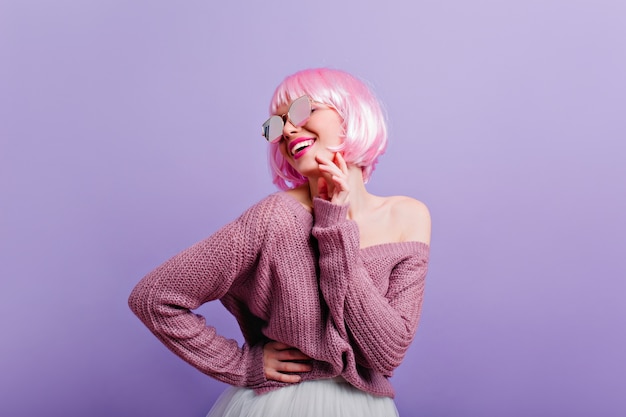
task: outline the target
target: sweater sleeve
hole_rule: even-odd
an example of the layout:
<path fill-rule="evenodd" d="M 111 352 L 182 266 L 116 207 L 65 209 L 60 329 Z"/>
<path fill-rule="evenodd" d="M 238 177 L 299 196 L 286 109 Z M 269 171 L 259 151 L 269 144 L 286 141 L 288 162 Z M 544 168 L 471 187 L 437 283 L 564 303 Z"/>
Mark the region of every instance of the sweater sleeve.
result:
<path fill-rule="evenodd" d="M 347 219 L 347 206 L 339 206 L 317 198 L 314 204 L 315 216 L 314 235 L 318 241 L 319 249 L 320 285 L 323 296 L 329 307 L 332 319 L 341 336 L 350 342 L 354 349 L 360 364 L 388 376 L 398 367 L 415 335 L 421 309 L 428 258 L 428 245 L 417 243 L 415 252 L 400 256 L 389 277 L 389 285 L 385 295 L 377 291 L 360 255 L 359 231 L 356 222 Z"/>
<path fill-rule="evenodd" d="M 258 388 L 267 382 L 263 373 L 262 341 L 252 346 L 245 343 L 241 348 L 236 341 L 219 335 L 214 327 L 206 325 L 205 318 L 190 311 L 207 302 L 220 298 L 226 294 L 235 280 L 253 272 L 258 261 L 266 230 L 268 210 L 259 209 L 259 203 L 247 211 L 239 218 L 221 229 L 211 236 L 176 255 L 144 277 L 133 290 L 129 298 L 129 307 L 158 339 L 177 355 L 204 373 L 231 385 Z"/>

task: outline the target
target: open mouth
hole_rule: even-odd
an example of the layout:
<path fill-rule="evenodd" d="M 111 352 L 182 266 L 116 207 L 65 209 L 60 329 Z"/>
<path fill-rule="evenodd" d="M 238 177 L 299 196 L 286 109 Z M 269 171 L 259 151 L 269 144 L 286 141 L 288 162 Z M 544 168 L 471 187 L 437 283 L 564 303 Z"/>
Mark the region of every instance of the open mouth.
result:
<path fill-rule="evenodd" d="M 303 151 L 310 146 L 315 142 L 315 140 L 311 138 L 303 138 L 301 139 L 296 139 L 290 146 L 290 153 L 294 156 L 295 156 Z"/>

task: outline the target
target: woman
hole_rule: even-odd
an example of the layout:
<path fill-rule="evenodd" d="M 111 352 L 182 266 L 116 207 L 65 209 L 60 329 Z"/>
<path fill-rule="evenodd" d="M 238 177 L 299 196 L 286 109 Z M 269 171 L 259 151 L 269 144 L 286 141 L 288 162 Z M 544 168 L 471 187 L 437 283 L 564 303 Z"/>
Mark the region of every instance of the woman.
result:
<path fill-rule="evenodd" d="M 208 416 L 351 416 L 397 416 L 393 399 L 394 391 L 388 378 L 400 363 L 414 336 L 420 313 L 429 253 L 430 219 L 426 206 L 410 197 L 381 197 L 370 194 L 364 187 L 387 143 L 385 122 L 379 103 L 365 84 L 343 71 L 313 68 L 289 76 L 278 86 L 270 105 L 271 118 L 262 126 L 267 141 L 274 183 L 282 190 L 263 199 L 213 235 L 170 259 L 141 280 L 128 299 L 132 310 L 168 348 L 201 371 L 232 386 L 217 403 Z M 205 302 L 219 299 L 237 319 L 245 339 L 244 346 L 223 337 L 191 311 Z"/>

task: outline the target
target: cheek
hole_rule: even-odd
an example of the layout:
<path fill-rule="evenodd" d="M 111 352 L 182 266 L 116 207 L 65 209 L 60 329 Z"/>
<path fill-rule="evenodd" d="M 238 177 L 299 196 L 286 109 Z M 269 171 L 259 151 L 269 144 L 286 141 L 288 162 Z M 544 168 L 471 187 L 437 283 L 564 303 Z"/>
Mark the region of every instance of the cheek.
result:
<path fill-rule="evenodd" d="M 344 134 L 344 129 L 341 122 L 331 119 L 325 123 L 321 121 L 317 121 L 306 126 L 308 130 L 317 136 L 322 136 L 329 140 L 333 138 L 337 138 L 342 141 Z"/>
<path fill-rule="evenodd" d="M 339 124 L 328 126 L 324 129 L 324 133 L 329 146 L 337 146 L 343 143 L 345 136 L 343 127 Z"/>
<path fill-rule="evenodd" d="M 337 138 L 338 144 L 342 143 L 345 136 L 345 129 L 343 125 L 342 119 L 337 114 L 333 114 L 333 117 L 329 119 L 323 128 L 325 132 L 329 138 Z"/>

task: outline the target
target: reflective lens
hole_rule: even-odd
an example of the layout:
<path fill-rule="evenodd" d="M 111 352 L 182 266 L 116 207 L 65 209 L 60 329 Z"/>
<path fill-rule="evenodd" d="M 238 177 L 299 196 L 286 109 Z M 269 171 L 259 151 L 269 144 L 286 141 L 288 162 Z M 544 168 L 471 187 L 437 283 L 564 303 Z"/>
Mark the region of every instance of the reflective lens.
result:
<path fill-rule="evenodd" d="M 289 109 L 288 116 L 290 121 L 294 126 L 299 127 L 305 124 L 308 120 L 311 114 L 311 105 L 308 96 L 303 96 L 293 101 Z"/>
<path fill-rule="evenodd" d="M 277 141 L 282 137 L 284 124 L 281 116 L 271 116 L 263 125 L 263 136 L 270 142 L 275 142 Z"/>
<path fill-rule="evenodd" d="M 305 125 L 311 114 L 311 103 L 308 96 L 302 96 L 292 102 L 286 115 L 280 116 L 276 115 L 269 118 L 262 126 L 263 131 L 262 134 L 268 141 L 273 143 L 278 141 L 282 137 L 284 126 L 284 121 L 288 119 L 294 126 L 299 127 Z"/>

